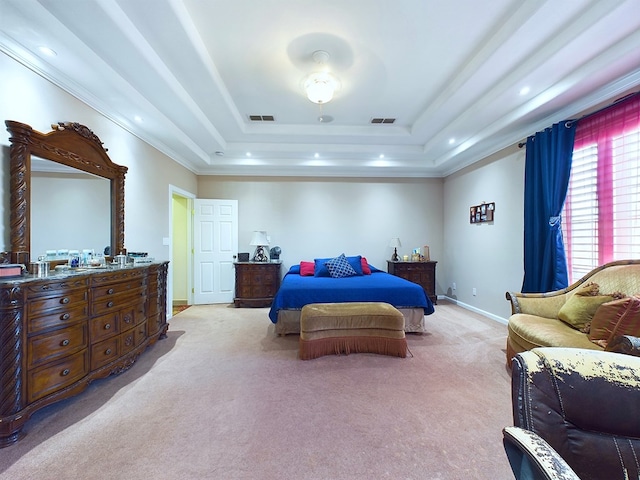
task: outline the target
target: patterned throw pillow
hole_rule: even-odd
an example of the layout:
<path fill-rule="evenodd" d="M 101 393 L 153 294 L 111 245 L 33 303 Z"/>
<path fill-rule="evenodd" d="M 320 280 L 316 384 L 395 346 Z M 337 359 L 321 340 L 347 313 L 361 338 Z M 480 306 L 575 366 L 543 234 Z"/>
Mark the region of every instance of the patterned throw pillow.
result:
<path fill-rule="evenodd" d="M 336 278 L 341 278 L 353 276 L 358 275 L 346 258 L 344 254 L 341 255 L 326 262 L 325 264 L 329 272 L 331 277 Z"/>

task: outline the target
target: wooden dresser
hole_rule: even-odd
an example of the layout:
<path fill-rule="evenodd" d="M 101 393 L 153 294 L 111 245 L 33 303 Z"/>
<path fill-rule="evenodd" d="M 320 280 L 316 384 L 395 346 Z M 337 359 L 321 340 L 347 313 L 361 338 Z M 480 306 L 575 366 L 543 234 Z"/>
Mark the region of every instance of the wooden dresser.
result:
<path fill-rule="evenodd" d="M 235 294 L 234 303 L 236 307 L 270 307 L 274 297 L 280 286 L 280 262 L 235 262 Z"/>
<path fill-rule="evenodd" d="M 412 262 L 395 262 L 387 260 L 388 269 L 388 273 L 395 275 L 418 284 L 422 286 L 432 302 L 435 304 L 437 303 L 436 289 L 436 261 Z"/>
<path fill-rule="evenodd" d="M 16 442 L 25 423 L 35 411 L 45 406 L 76 394 L 85 389 L 92 380 L 121 372 L 130 367 L 147 346 L 166 336 L 168 325 L 166 321 L 166 285 L 168 261 L 133 267 L 93 270 L 55 274 L 40 278 L 30 275 L 0 280 L 0 385 L 0 447 L 5 447 Z"/>

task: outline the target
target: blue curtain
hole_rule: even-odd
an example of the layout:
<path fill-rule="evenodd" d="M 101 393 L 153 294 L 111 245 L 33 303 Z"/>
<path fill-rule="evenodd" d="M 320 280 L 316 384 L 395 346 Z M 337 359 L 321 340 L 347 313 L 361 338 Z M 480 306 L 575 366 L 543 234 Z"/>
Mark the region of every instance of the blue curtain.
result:
<path fill-rule="evenodd" d="M 566 195 L 569 181 L 576 126 L 576 121 L 563 121 L 532 136 L 527 139 L 526 148 L 524 207 L 524 276 L 522 292 L 533 293 L 557 290 L 568 286 L 567 264 L 563 244 L 560 215 Z"/>

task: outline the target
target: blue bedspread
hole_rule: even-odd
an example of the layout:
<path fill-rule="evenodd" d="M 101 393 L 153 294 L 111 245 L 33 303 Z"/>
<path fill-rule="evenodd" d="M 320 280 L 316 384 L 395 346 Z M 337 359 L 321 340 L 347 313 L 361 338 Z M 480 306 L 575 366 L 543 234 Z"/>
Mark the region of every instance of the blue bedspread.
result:
<path fill-rule="evenodd" d="M 421 286 L 385 272 L 372 268 L 372 274 L 342 278 L 303 276 L 299 275 L 297 265 L 294 265 L 285 276 L 271 306 L 269 317 L 273 323 L 277 323 L 278 311 L 282 309 L 301 309 L 304 305 L 312 303 L 380 302 L 388 303 L 398 308 L 423 308 L 426 316 L 434 313 L 434 308 L 432 303 Z"/>

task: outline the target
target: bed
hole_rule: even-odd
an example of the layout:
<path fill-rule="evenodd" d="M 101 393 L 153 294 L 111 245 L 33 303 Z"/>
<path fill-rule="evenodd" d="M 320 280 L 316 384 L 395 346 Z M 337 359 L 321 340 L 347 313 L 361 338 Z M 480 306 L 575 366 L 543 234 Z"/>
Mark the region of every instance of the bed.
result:
<path fill-rule="evenodd" d="M 282 335 L 300 332 L 300 314 L 303 306 L 313 303 L 382 302 L 389 303 L 401 311 L 405 319 L 405 332 L 420 333 L 424 332 L 424 317 L 433 313 L 435 308 L 421 286 L 396 276 L 387 273 L 367 264 L 371 273 L 339 278 L 301 273 L 301 265 L 293 265 L 285 275 L 272 303 L 269 313 L 269 318 L 275 325 L 275 334 Z M 316 269 L 326 259 L 315 259 Z"/>

